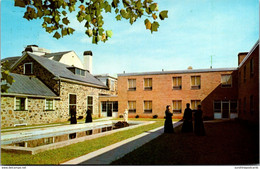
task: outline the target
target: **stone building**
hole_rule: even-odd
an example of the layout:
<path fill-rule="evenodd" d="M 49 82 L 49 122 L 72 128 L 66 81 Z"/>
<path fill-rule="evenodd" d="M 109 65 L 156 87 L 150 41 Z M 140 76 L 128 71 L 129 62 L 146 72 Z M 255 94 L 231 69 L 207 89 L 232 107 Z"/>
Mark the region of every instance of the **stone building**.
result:
<path fill-rule="evenodd" d="M 16 62 L 12 66 L 10 71 L 11 71 L 15 81 L 11 86 L 8 93 L 2 93 L 1 102 L 1 126 L 4 127 L 27 124 L 27 125 L 60 122 L 67 121 L 70 117 L 71 108 L 75 105 L 78 118 L 85 118 L 88 106 L 92 111 L 93 117 L 101 117 L 102 115 L 99 109 L 99 97 L 104 95 L 109 96 L 114 94 L 116 89 L 115 88 L 111 89 L 105 84 L 88 72 L 82 62 L 80 66 L 78 56 L 73 52 L 44 53 L 40 53 L 47 50 L 40 50 L 34 46 L 33 50 L 23 52 L 23 57 L 18 57 Z M 69 62 L 65 61 L 64 56 L 73 61 Z M 30 50 L 31 46 L 26 49 L 26 50 Z M 77 67 L 73 64 L 76 64 L 80 67 Z"/>

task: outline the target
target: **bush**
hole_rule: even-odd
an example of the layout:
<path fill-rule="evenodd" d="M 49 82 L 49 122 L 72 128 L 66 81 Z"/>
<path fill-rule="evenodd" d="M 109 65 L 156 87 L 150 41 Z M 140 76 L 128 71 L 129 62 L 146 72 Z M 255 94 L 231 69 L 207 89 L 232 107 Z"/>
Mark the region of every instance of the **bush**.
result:
<path fill-rule="evenodd" d="M 153 118 L 154 119 L 158 118 L 158 115 L 154 115 Z"/>
<path fill-rule="evenodd" d="M 123 118 L 123 115 L 119 115 L 119 118 Z"/>
<path fill-rule="evenodd" d="M 84 118 L 82 117 L 84 116 L 79 116 L 78 118 L 79 120 Z"/>
<path fill-rule="evenodd" d="M 135 118 L 139 118 L 139 115 L 136 115 Z"/>

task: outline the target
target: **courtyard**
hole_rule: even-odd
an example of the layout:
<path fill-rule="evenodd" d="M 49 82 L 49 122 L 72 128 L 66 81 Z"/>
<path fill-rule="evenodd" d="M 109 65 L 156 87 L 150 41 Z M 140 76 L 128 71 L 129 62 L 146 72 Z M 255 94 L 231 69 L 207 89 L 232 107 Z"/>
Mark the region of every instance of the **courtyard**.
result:
<path fill-rule="evenodd" d="M 157 138 L 116 161 L 112 162 L 112 165 L 252 165 L 259 164 L 259 129 L 258 125 L 245 124 L 244 122 L 236 121 L 225 121 L 221 122 L 205 122 L 206 136 L 196 136 L 192 133 L 183 134 L 177 131 L 173 134 L 163 134 Z"/>

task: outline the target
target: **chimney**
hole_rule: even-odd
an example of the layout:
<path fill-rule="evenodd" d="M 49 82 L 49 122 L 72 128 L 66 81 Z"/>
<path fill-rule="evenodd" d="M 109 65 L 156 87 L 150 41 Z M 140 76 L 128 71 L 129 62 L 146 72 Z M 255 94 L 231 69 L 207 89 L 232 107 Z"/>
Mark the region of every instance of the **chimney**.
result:
<path fill-rule="evenodd" d="M 88 70 L 90 73 L 91 75 L 92 73 L 92 51 L 84 51 L 83 55 L 84 63 L 83 62 L 84 69 Z"/>
<path fill-rule="evenodd" d="M 248 53 L 249 52 L 242 52 L 238 53 L 238 65 L 240 65 L 240 64 L 246 56 Z"/>

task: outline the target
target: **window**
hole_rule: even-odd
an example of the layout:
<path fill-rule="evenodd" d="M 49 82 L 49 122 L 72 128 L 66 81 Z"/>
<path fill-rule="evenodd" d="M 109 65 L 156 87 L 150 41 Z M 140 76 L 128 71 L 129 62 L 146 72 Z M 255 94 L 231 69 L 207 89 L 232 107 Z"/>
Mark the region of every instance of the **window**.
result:
<path fill-rule="evenodd" d="M 152 90 L 152 78 L 145 78 L 144 81 L 144 90 Z"/>
<path fill-rule="evenodd" d="M 90 108 L 92 114 L 93 112 L 93 96 L 88 96 L 87 99 L 87 109 Z"/>
<path fill-rule="evenodd" d="M 45 110 L 54 110 L 54 100 L 52 99 L 46 99 L 45 102 Z"/>
<path fill-rule="evenodd" d="M 110 82 L 110 88 L 113 92 L 115 89 L 115 81 L 111 79 Z"/>
<path fill-rule="evenodd" d="M 152 113 L 152 101 L 144 101 L 144 113 Z"/>
<path fill-rule="evenodd" d="M 199 76 L 191 76 L 191 89 L 200 89 L 201 87 L 201 77 Z"/>
<path fill-rule="evenodd" d="M 229 73 L 229 75 L 221 75 L 221 87 L 231 87 L 232 85 L 232 77 Z"/>
<path fill-rule="evenodd" d="M 25 63 L 24 66 L 24 74 L 27 75 L 33 74 L 33 68 L 32 63 Z"/>
<path fill-rule="evenodd" d="M 197 106 L 200 105 L 201 105 L 201 101 L 199 100 L 191 100 L 191 109 L 193 110 L 197 110 Z"/>
<path fill-rule="evenodd" d="M 252 94 L 250 97 L 250 113 L 253 114 L 254 112 L 254 98 Z"/>
<path fill-rule="evenodd" d="M 246 113 L 246 97 L 244 97 L 243 112 Z"/>
<path fill-rule="evenodd" d="M 135 113 L 136 111 L 136 101 L 128 101 L 128 112 L 131 113 Z"/>
<path fill-rule="evenodd" d="M 246 82 L 246 66 L 245 64 L 244 71 L 244 82 Z"/>
<path fill-rule="evenodd" d="M 27 98 L 17 97 L 16 96 L 15 103 L 15 110 L 22 111 L 27 110 Z"/>
<path fill-rule="evenodd" d="M 173 89 L 177 90 L 182 88 L 182 77 L 173 77 Z"/>
<path fill-rule="evenodd" d="M 102 112 L 106 112 L 107 111 L 106 102 L 101 102 L 102 110 Z"/>
<path fill-rule="evenodd" d="M 173 100 L 173 104 L 172 109 L 173 107 L 173 113 L 181 113 L 182 103 L 182 101 L 180 100 Z"/>
<path fill-rule="evenodd" d="M 128 79 L 128 90 L 133 91 L 137 90 L 136 89 L 136 79 Z"/>
<path fill-rule="evenodd" d="M 254 59 L 253 57 L 250 61 L 250 76 L 251 78 L 254 74 Z"/>
<path fill-rule="evenodd" d="M 119 102 L 115 101 L 113 103 L 113 112 L 118 112 L 118 103 Z"/>
<path fill-rule="evenodd" d="M 214 101 L 214 112 L 217 113 L 221 113 L 221 101 Z"/>
<path fill-rule="evenodd" d="M 237 113 L 237 101 L 235 100 L 231 100 L 230 103 L 230 112 L 233 113 Z"/>

